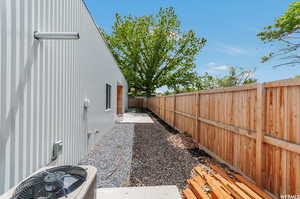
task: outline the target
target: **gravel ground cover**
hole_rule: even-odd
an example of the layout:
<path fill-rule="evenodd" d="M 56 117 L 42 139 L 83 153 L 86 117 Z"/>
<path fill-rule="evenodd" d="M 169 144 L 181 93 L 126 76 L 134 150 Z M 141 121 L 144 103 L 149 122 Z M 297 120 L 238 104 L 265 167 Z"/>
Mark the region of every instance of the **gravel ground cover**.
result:
<path fill-rule="evenodd" d="M 88 154 L 87 156 L 80 161 L 80 164 L 88 164 L 97 167 L 97 188 L 106 187 L 119 187 L 128 185 L 130 175 L 130 171 L 132 156 L 132 152 L 134 132 L 134 124 L 118 124 L 117 122 L 111 132 L 107 133 L 100 138 L 99 141 Z"/>
<path fill-rule="evenodd" d="M 153 116 L 154 124 L 135 124 L 135 132 L 133 150 L 133 155 L 130 180 L 130 186 L 145 186 L 168 185 L 176 185 L 181 189 L 185 187 L 186 181 L 191 175 L 192 168 L 200 163 L 207 163 L 211 161 L 211 159 L 207 153 L 195 148 L 191 138 L 181 133 L 170 131 Z"/>
<path fill-rule="evenodd" d="M 116 123 L 111 132 L 104 134 L 93 148 L 80 162 L 80 164 L 88 164 L 94 166 L 98 169 L 97 174 L 97 188 L 106 187 L 142 186 L 177 185 L 179 189 L 183 189 L 186 185 L 186 181 L 192 174 L 192 168 L 200 164 L 209 164 L 216 161 L 203 151 L 198 149 L 192 138 L 171 128 L 156 117 L 150 116 L 155 123 L 148 123 L 144 124 L 138 123 L 133 124 L 123 123 Z"/>

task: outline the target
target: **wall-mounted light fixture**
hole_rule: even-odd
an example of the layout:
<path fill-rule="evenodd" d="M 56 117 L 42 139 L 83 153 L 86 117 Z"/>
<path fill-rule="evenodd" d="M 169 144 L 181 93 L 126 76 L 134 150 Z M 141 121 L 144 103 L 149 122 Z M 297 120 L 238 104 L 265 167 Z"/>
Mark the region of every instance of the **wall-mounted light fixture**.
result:
<path fill-rule="evenodd" d="M 88 109 L 90 106 L 90 100 L 87 98 L 85 98 L 83 104 L 84 109 Z"/>
<path fill-rule="evenodd" d="M 79 33 L 75 32 L 41 32 L 35 31 L 34 34 L 34 38 L 38 40 L 79 40 L 80 38 Z"/>

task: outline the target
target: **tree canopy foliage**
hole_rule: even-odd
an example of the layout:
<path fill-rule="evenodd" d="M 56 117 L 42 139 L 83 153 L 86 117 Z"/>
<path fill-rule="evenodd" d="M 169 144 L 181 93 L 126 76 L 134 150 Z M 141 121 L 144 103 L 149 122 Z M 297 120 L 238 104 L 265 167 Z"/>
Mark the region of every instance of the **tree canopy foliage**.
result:
<path fill-rule="evenodd" d="M 165 94 L 189 92 L 201 90 L 205 90 L 219 88 L 238 86 L 248 84 L 256 83 L 258 79 L 254 78 L 256 69 L 255 68 L 249 69 L 248 69 L 241 67 L 230 67 L 227 74 L 221 77 L 215 76 L 206 72 L 202 75 L 195 77 L 193 81 L 193 85 L 186 87 L 182 87 L 177 89 L 170 92 L 170 91 L 165 92 Z"/>
<path fill-rule="evenodd" d="M 299 49 L 300 45 L 299 41 L 300 37 L 300 2 L 296 1 L 290 5 L 287 11 L 283 15 L 276 19 L 275 24 L 271 25 L 265 27 L 263 32 L 258 33 L 257 35 L 260 39 L 266 43 L 271 43 L 278 42 L 283 46 L 279 48 L 280 49 L 269 53 L 269 55 L 262 57 L 262 62 L 265 62 L 274 57 L 279 57 L 284 60 L 289 60 L 276 66 L 285 65 L 295 65 L 300 63 L 300 58 Z"/>
<path fill-rule="evenodd" d="M 253 77 L 255 73 L 255 69 L 247 69 L 240 67 L 230 67 L 228 73 L 228 75 L 224 76 L 224 77 L 217 80 L 218 87 L 229 87 L 243 85 L 247 84 L 256 83 L 257 81 L 257 79 Z"/>
<path fill-rule="evenodd" d="M 155 15 L 138 17 L 128 16 L 123 17 L 116 13 L 116 20 L 111 34 L 102 32 L 113 54 L 128 82 L 130 91 L 133 91 L 135 95 L 152 95 L 156 89 L 166 85 L 169 88 L 175 89 L 181 86 L 191 85 L 196 75 L 194 70 L 195 66 L 195 56 L 206 43 L 206 39 L 197 37 L 195 33 L 191 29 L 184 33 L 181 29 L 180 23 L 173 7 L 172 8 L 160 9 L 159 13 Z"/>

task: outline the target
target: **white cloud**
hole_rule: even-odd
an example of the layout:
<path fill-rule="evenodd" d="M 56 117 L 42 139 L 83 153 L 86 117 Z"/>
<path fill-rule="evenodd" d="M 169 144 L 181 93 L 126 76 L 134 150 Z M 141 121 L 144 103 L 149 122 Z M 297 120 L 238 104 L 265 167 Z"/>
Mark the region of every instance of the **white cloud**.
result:
<path fill-rule="evenodd" d="M 209 67 L 213 67 L 217 65 L 218 64 L 214 62 L 210 62 L 206 65 Z"/>
<path fill-rule="evenodd" d="M 220 50 L 230 55 L 243 55 L 247 54 L 247 51 L 244 49 L 238 47 L 228 46 L 224 46 L 223 49 Z"/>
<path fill-rule="evenodd" d="M 227 65 L 218 64 L 214 62 L 211 62 L 206 65 L 213 70 L 228 70 L 232 67 L 231 66 Z"/>
<path fill-rule="evenodd" d="M 217 66 L 212 69 L 219 70 L 228 70 L 232 67 L 231 66 L 225 65 L 219 65 L 221 66 Z"/>

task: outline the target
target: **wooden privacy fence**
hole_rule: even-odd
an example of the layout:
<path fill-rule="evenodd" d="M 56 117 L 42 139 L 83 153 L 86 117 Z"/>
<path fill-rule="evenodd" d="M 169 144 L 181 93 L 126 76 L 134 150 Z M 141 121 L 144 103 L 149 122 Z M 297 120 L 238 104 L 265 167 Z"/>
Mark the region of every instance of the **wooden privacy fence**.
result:
<path fill-rule="evenodd" d="M 173 95 L 148 98 L 143 105 L 149 109 L 170 125 L 179 130 L 189 134 L 203 147 L 245 174 L 256 181 L 257 183 L 276 195 L 285 194 L 300 194 L 300 79 L 291 79 L 273 82 L 229 88 L 203 91 Z"/>
<path fill-rule="evenodd" d="M 128 99 L 128 106 L 129 108 L 140 107 L 144 107 L 143 103 L 145 102 L 145 98 L 143 97 L 139 97 L 129 96 Z"/>

